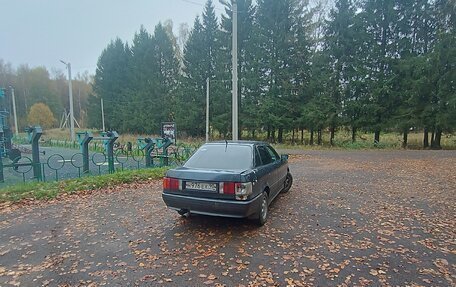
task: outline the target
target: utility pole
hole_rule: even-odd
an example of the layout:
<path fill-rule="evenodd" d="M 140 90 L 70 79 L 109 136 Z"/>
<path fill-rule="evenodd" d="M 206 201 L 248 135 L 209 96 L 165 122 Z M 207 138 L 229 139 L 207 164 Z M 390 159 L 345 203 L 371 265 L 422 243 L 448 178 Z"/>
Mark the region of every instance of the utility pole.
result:
<path fill-rule="evenodd" d="M 14 119 L 15 131 L 16 137 L 18 134 L 18 129 L 17 118 L 16 107 L 15 96 L 14 89 L 15 88 L 11 87 L 10 86 L 12 95 L 13 109 L 13 115 Z"/>
<path fill-rule="evenodd" d="M 83 122 L 81 110 L 81 98 L 80 83 L 78 83 L 78 96 L 79 112 L 79 118 L 80 126 L 84 125 L 83 124 Z"/>
<path fill-rule="evenodd" d="M 207 78 L 206 83 L 206 142 L 209 142 L 209 101 L 210 89 L 209 91 L 210 86 L 210 82 L 209 78 Z"/>
<path fill-rule="evenodd" d="M 27 88 L 24 88 L 24 100 L 25 110 L 28 111 L 27 96 Z"/>
<path fill-rule="evenodd" d="M 74 120 L 74 114 L 73 99 L 72 86 L 71 69 L 71 65 L 69 62 L 67 66 L 68 68 L 69 86 L 69 92 L 70 110 L 70 126 L 71 140 L 74 141 L 75 141 L 75 137 Z"/>
<path fill-rule="evenodd" d="M 69 87 L 69 94 L 70 114 L 70 130 L 71 140 L 74 141 L 75 141 L 74 118 L 73 98 L 72 89 L 71 67 L 71 63 L 67 63 L 61 60 L 60 60 L 63 64 L 67 66 L 68 71 Z"/>
<path fill-rule="evenodd" d="M 105 130 L 105 123 L 104 108 L 104 103 L 102 97 L 101 99 L 101 104 L 102 120 L 102 129 L 104 133 Z"/>
<path fill-rule="evenodd" d="M 237 1 L 235 0 L 233 1 L 232 10 L 233 15 L 232 18 L 233 22 L 232 33 L 232 90 L 232 140 L 238 140 L 238 72 L 237 41 Z"/>

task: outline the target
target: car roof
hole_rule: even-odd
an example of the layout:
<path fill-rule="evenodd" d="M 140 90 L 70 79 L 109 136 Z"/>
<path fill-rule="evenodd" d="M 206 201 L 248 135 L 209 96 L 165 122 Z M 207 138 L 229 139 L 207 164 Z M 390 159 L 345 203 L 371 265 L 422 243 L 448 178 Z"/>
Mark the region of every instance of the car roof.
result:
<path fill-rule="evenodd" d="M 233 141 L 230 140 L 226 141 L 217 141 L 205 143 L 208 145 L 213 144 L 220 144 L 237 145 L 268 145 L 268 143 L 260 141 L 245 140 L 241 140 Z"/>

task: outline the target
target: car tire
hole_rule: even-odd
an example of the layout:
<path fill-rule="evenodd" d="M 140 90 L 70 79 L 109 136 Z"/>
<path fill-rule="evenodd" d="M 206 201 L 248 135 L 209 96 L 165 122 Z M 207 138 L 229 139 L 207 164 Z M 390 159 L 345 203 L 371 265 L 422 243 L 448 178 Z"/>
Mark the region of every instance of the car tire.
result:
<path fill-rule="evenodd" d="M 268 201 L 268 195 L 266 191 L 262 194 L 261 198 L 261 202 L 260 207 L 258 213 L 257 223 L 259 226 L 263 226 L 266 223 L 268 215 L 269 210 Z"/>
<path fill-rule="evenodd" d="M 287 173 L 286 178 L 284 182 L 284 187 L 282 191 L 283 193 L 287 193 L 291 188 L 293 183 L 293 178 L 291 174 L 289 173 Z"/>

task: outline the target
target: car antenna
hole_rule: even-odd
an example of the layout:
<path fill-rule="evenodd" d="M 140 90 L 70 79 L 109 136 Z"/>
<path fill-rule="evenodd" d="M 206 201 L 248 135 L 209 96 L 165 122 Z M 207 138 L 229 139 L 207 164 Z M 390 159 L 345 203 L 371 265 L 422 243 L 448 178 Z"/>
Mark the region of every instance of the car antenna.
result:
<path fill-rule="evenodd" d="M 228 142 L 225 138 L 226 147 L 225 145 L 225 152 L 226 152 L 228 144 Z"/>

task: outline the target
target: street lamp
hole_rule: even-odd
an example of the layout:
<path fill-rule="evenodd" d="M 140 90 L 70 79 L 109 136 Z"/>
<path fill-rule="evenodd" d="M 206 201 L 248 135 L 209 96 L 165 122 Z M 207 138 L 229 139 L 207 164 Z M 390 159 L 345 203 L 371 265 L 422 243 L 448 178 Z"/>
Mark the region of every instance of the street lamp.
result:
<path fill-rule="evenodd" d="M 68 71 L 69 89 L 69 93 L 70 113 L 70 128 L 71 140 L 74 141 L 75 141 L 74 119 L 73 99 L 72 88 L 71 68 L 71 63 L 67 63 L 62 60 L 59 60 L 67 67 Z"/>
<path fill-rule="evenodd" d="M 15 131 L 16 137 L 18 134 L 18 125 L 17 120 L 16 105 L 15 98 L 14 89 L 11 85 L 10 88 L 12 96 L 13 108 L 13 115 L 14 119 Z"/>

